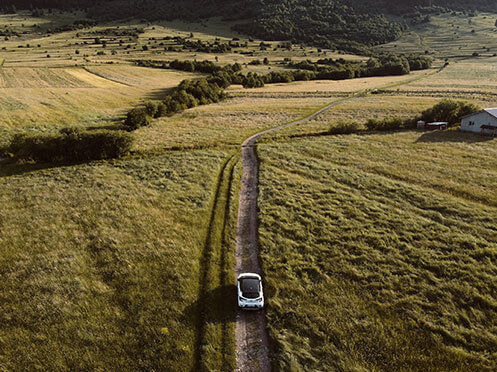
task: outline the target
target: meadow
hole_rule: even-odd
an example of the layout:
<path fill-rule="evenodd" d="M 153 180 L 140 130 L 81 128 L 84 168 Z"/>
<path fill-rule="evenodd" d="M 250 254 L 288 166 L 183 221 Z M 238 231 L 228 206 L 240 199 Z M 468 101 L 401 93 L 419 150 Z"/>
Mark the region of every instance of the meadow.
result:
<path fill-rule="evenodd" d="M 497 30 L 495 26 L 495 14 L 481 12 L 477 15 L 472 17 L 461 14 L 453 14 L 447 13 L 439 15 L 432 15 L 429 22 L 413 26 L 398 40 L 392 42 L 384 45 L 377 46 L 376 51 L 383 52 L 427 53 L 438 58 L 454 58 L 458 59 L 472 57 L 474 52 L 486 57 L 493 56 L 497 51 L 496 43 L 497 39 Z"/>
<path fill-rule="evenodd" d="M 209 216 L 218 173 L 227 154 L 221 151 L 191 151 L 166 154 L 150 158 L 129 158 L 115 161 L 45 168 L 34 165 L 3 165 L 0 171 L 1 204 L 0 213 L 0 271 L 3 279 L 0 285 L 1 342 L 0 369 L 12 371 L 73 369 L 80 370 L 109 370 L 109 366 L 118 370 L 192 370 L 195 360 L 198 320 L 197 303 L 199 292 L 200 263 L 207 233 Z"/>
<path fill-rule="evenodd" d="M 492 370 L 496 365 L 495 355 L 484 352 L 496 345 L 494 284 L 491 279 L 495 272 L 495 199 L 487 187 L 496 183 L 495 142 L 452 132 L 437 134 L 406 133 L 305 139 L 287 137 L 321 134 L 340 121 L 364 121 L 371 117 L 414 116 L 443 97 L 460 95 L 488 107 L 495 98 L 493 56 L 453 62 L 439 74 L 435 69 L 402 76 L 276 84 L 249 90 L 232 85 L 224 102 L 196 107 L 170 117 L 163 117 L 134 132 L 135 145 L 131 154 L 123 159 L 82 164 L 38 164 L 0 159 L 0 297 L 0 370 L 16 371 L 37 370 L 234 370 L 234 301 L 233 252 L 241 168 L 236 154 L 242 141 L 252 134 L 306 116 L 324 106 L 367 90 L 382 89 L 382 93 L 346 100 L 316 120 L 271 136 L 261 147 L 261 242 L 268 294 L 270 328 L 279 370 L 481 370 Z M 116 22 L 64 32 L 49 32 L 85 17 L 82 12 L 49 14 L 36 19 L 25 12 L 0 16 L 0 26 L 18 34 L 0 42 L 0 150 L 16 132 L 55 132 L 66 126 L 117 129 L 127 110 L 150 100 L 159 100 L 173 87 L 200 74 L 135 66 L 140 60 L 169 61 L 178 58 L 242 64 L 243 70 L 261 73 L 282 69 L 283 59 L 343 58 L 361 61 L 365 58 L 295 44 L 290 51 L 273 42 L 261 49 L 260 41 L 231 31 L 229 22 L 216 19 L 198 22 Z M 248 44 L 220 54 L 200 52 L 179 46 L 170 38 L 179 37 L 193 41 Z M 268 58 L 270 65 L 250 65 L 251 60 Z M 485 94 L 470 94 L 476 80 Z M 448 78 L 451 86 L 441 93 Z"/>
<path fill-rule="evenodd" d="M 497 201 L 487 187 L 497 184 L 496 140 L 452 131 L 444 132 L 411 132 L 306 138 L 260 145 L 257 152 L 261 161 L 260 188 L 260 239 L 268 302 L 268 321 L 274 346 L 275 371 L 324 370 L 349 371 L 491 371 L 497 368 L 495 349 L 497 345 L 496 257 L 497 247 L 496 231 Z"/>

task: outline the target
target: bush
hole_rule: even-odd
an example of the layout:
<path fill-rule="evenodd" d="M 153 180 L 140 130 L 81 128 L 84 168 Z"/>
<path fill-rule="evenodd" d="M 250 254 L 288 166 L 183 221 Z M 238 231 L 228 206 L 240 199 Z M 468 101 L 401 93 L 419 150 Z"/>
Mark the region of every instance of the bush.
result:
<path fill-rule="evenodd" d="M 448 99 L 444 99 L 437 104 L 431 108 L 424 111 L 421 116 L 421 119 L 427 122 L 435 122 L 440 121 L 449 123 L 449 125 L 453 125 L 459 122 L 460 118 L 464 116 L 481 110 L 481 107 L 471 103 L 462 101 L 457 101 Z"/>
<path fill-rule="evenodd" d="M 157 105 L 157 110 L 155 115 L 154 118 L 158 118 L 161 117 L 166 116 L 168 112 L 167 111 L 167 107 L 165 103 L 161 102 Z"/>
<path fill-rule="evenodd" d="M 147 113 L 146 109 L 142 108 L 132 108 L 127 114 L 126 118 L 124 122 L 124 126 L 126 126 L 127 130 L 135 130 L 141 127 L 150 125 L 150 118 Z"/>
<path fill-rule="evenodd" d="M 381 119 L 369 118 L 365 125 L 368 130 L 387 131 L 397 130 L 405 127 L 404 122 L 401 118 L 397 117 L 386 117 L 388 118 Z"/>
<path fill-rule="evenodd" d="M 145 111 L 147 115 L 151 117 L 155 117 L 158 107 L 158 103 L 151 101 L 149 101 L 145 103 Z"/>
<path fill-rule="evenodd" d="M 55 134 L 17 134 L 12 140 L 8 148 L 8 152 L 18 159 L 45 162 L 89 161 L 122 157 L 131 150 L 133 143 L 133 138 L 131 134 L 121 131 L 99 130 L 94 131 L 80 130 L 73 128 L 66 128 Z"/>
<path fill-rule="evenodd" d="M 331 127 L 330 128 L 328 132 L 330 134 L 350 134 L 360 132 L 361 128 L 360 124 L 355 122 L 347 122 L 341 121 Z"/>

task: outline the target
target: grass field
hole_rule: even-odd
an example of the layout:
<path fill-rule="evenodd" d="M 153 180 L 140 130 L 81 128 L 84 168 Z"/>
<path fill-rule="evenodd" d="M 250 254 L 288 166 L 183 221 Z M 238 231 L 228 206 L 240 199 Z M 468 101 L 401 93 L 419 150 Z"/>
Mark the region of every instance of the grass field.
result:
<path fill-rule="evenodd" d="M 494 93 L 497 91 L 497 69 L 495 68 L 497 61 L 497 57 L 480 57 L 451 62 L 443 71 L 438 74 L 431 76 L 425 80 L 415 81 L 401 88 L 402 90 L 415 91 L 423 91 L 427 92 L 434 91 L 443 91 L 454 94 L 456 93 L 471 94 L 471 92 Z"/>
<path fill-rule="evenodd" d="M 134 132 L 136 143 L 132 155 L 119 160 L 81 164 L 40 165 L 0 160 L 0 371 L 50 370 L 149 371 L 234 370 L 233 250 L 241 168 L 235 153 L 250 134 L 308 115 L 323 106 L 364 90 L 383 88 L 388 92 L 346 101 L 318 119 L 267 138 L 278 142 L 261 145 L 261 241 L 268 296 L 270 326 L 279 370 L 406 370 L 489 371 L 497 367 L 497 345 L 495 284 L 497 198 L 487 188 L 497 183 L 496 141 L 453 133 L 412 133 L 295 139 L 288 143 L 284 137 L 323 132 L 340 120 L 362 122 L 371 117 L 414 116 L 446 95 L 469 98 L 486 107 L 495 105 L 495 57 L 488 56 L 452 62 L 443 72 L 415 72 L 411 76 L 276 84 L 249 90 L 232 85 L 225 101 L 156 120 Z M 197 23 L 128 21 L 61 33 L 47 33 L 48 29 L 69 24 L 84 17 L 83 12 L 52 14 L 35 19 L 27 13 L 0 16 L 0 26 L 18 32 L 0 45 L 0 149 L 6 145 L 13 134 L 23 132 L 54 132 L 65 126 L 114 128 L 125 112 L 143 102 L 162 98 L 167 90 L 198 74 L 134 66 L 134 60 L 206 59 L 220 63 L 242 63 L 245 71 L 280 70 L 283 59 L 332 58 L 365 59 L 304 46 L 283 51 L 274 41 L 268 50 L 260 50 L 260 42 L 232 32 L 229 22 L 213 19 Z M 194 40 L 228 43 L 234 36 L 249 46 L 218 55 L 187 50 L 164 51 L 172 36 L 190 37 Z M 473 19 L 477 36 L 490 35 L 484 15 Z M 467 34 L 469 46 L 461 49 L 465 55 L 483 42 Z M 137 36 L 113 36 L 111 32 L 130 32 L 143 27 Z M 270 65 L 249 66 L 250 60 L 268 58 Z M 448 53 L 433 34 L 432 49 Z M 397 48 L 408 51 L 413 42 L 402 38 Z M 416 28 L 416 32 L 431 32 L 427 25 Z M 95 37 L 107 41 L 106 45 L 94 43 Z"/>
<path fill-rule="evenodd" d="M 268 300 L 268 317 L 277 357 L 276 370 L 489 371 L 497 369 L 497 339 L 496 258 L 497 246 L 496 231 L 497 201 L 487 187 L 497 184 L 497 140 L 450 131 L 438 133 L 413 132 L 325 137 L 261 145 L 258 151 L 262 161 L 260 179 L 260 237 Z"/>
<path fill-rule="evenodd" d="M 217 175 L 227 154 L 219 151 L 175 152 L 152 158 L 132 158 L 115 161 L 41 169 L 33 165 L 3 166 L 0 170 L 1 205 L 0 270 L 3 279 L 0 285 L 0 370 L 12 371 L 73 369 L 78 370 L 192 370 L 195 359 L 198 318 L 197 305 L 201 259 Z"/>
<path fill-rule="evenodd" d="M 411 27 L 399 40 L 390 43 L 376 47 L 377 51 L 386 52 L 424 53 L 427 52 L 434 55 L 439 58 L 462 58 L 471 57 L 474 52 L 487 56 L 491 56 L 497 52 L 496 42 L 497 40 L 497 34 L 495 25 L 496 13 L 481 13 L 474 17 L 469 17 L 465 15 L 456 15 L 444 14 L 437 16 L 432 16 L 430 22 Z"/>

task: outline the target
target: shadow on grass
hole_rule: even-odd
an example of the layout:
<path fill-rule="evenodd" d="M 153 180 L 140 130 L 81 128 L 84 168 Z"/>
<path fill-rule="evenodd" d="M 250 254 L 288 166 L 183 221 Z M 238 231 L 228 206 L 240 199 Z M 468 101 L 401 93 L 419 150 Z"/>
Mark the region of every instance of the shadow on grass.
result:
<path fill-rule="evenodd" d="M 112 124 L 96 126 L 92 126 L 85 128 L 89 131 L 105 130 L 118 131 L 124 130 L 124 127 L 118 123 L 117 122 L 113 124 Z"/>
<path fill-rule="evenodd" d="M 162 89 L 156 89 L 150 92 L 149 92 L 144 96 L 145 100 L 160 100 L 160 101 L 164 100 L 169 93 L 171 93 L 174 88 L 166 88 Z"/>
<path fill-rule="evenodd" d="M 25 163 L 16 161 L 15 159 L 9 159 L 0 161 L 0 178 L 8 177 L 10 176 L 21 175 L 33 172 L 50 169 L 67 167 L 86 164 L 90 163 L 90 161 L 71 162 L 51 163 L 45 163 L 27 162 Z"/>
<path fill-rule="evenodd" d="M 474 133 L 465 132 L 449 130 L 447 131 L 437 131 L 427 132 L 421 135 L 416 141 L 416 143 L 440 143 L 444 142 L 463 143 L 476 143 L 492 141 L 495 138 L 491 136 L 482 135 Z"/>
<path fill-rule="evenodd" d="M 189 322 L 194 323 L 198 319 L 198 315 L 201 314 L 203 324 L 204 323 L 214 323 L 214 324 L 235 322 L 237 306 L 236 300 L 237 290 L 235 285 L 226 285 L 214 289 L 203 294 L 202 297 L 190 305 L 186 307 L 183 313 L 183 320 Z"/>

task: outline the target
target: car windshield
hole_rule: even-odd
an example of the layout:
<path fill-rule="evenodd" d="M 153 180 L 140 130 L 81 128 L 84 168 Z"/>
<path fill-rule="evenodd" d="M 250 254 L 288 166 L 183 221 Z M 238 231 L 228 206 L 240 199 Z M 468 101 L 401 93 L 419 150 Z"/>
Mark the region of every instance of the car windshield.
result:
<path fill-rule="evenodd" d="M 258 298 L 260 294 L 259 291 L 259 280 L 255 278 L 242 278 L 240 281 L 240 285 L 242 293 L 242 296 L 246 298 Z"/>

